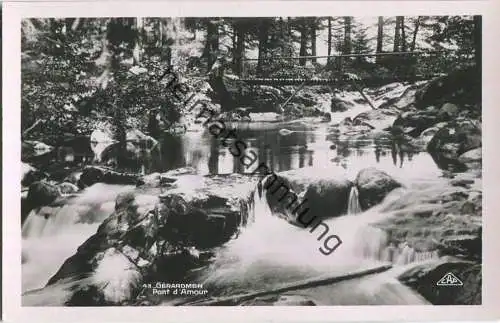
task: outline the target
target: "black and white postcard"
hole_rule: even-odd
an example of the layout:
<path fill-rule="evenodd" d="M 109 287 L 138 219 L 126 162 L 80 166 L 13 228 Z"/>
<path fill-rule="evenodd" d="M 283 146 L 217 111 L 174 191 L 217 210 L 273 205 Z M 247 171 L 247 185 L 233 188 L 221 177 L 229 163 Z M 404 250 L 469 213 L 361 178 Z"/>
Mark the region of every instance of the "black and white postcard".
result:
<path fill-rule="evenodd" d="M 494 163 L 483 168 L 483 152 L 495 154 L 495 101 L 489 98 L 496 85 L 486 84 L 495 67 L 491 47 L 492 5 L 487 2 L 409 3 L 275 2 L 156 2 L 50 3 L 4 3 L 4 80 L 4 302 L 7 319 L 30 318 L 95 320 L 111 313 L 111 319 L 174 320 L 305 319 L 334 320 L 498 318 L 498 310 L 492 306 L 496 294 L 494 240 L 496 216 Z M 247 315 L 232 309 L 245 306 Z"/>

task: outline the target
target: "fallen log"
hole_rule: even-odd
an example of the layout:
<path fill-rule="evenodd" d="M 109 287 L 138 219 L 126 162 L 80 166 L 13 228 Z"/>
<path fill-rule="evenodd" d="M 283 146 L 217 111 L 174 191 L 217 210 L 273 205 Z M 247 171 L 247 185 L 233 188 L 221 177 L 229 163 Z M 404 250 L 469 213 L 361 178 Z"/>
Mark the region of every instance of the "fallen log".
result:
<path fill-rule="evenodd" d="M 342 281 L 353 279 L 368 275 L 384 272 L 392 268 L 392 265 L 383 265 L 376 267 L 356 272 L 334 277 L 324 276 L 317 277 L 296 282 L 284 284 L 281 286 L 272 290 L 267 290 L 244 294 L 226 297 L 221 297 L 195 301 L 185 300 L 171 304 L 176 306 L 183 305 L 212 306 L 210 305 L 229 306 L 237 305 L 244 301 L 250 300 L 257 297 L 286 292 L 294 290 L 316 287 L 336 283 Z"/>

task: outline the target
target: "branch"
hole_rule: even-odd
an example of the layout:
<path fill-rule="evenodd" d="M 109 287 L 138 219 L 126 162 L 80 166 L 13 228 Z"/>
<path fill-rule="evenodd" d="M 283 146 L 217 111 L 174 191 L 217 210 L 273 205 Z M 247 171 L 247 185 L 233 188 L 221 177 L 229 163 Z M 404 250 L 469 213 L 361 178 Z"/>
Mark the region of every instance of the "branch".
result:
<path fill-rule="evenodd" d="M 22 133 L 22 137 L 24 137 L 37 126 L 42 122 L 43 122 L 42 119 L 38 119 L 37 121 Z"/>
<path fill-rule="evenodd" d="M 353 279 L 372 274 L 380 273 L 388 270 L 392 268 L 392 265 L 382 265 L 380 266 L 343 275 L 330 277 L 321 277 L 308 279 L 293 283 L 285 284 L 272 290 L 268 290 L 226 297 L 214 298 L 207 300 L 193 301 L 187 300 L 187 301 L 175 304 L 176 305 L 236 305 L 244 301 L 253 299 L 262 296 L 286 292 L 293 290 L 315 287 L 336 283 L 341 281 Z"/>
<path fill-rule="evenodd" d="M 76 31 L 78 28 L 80 24 L 82 18 L 76 18 L 73 23 L 71 27 L 72 32 L 73 31 Z"/>

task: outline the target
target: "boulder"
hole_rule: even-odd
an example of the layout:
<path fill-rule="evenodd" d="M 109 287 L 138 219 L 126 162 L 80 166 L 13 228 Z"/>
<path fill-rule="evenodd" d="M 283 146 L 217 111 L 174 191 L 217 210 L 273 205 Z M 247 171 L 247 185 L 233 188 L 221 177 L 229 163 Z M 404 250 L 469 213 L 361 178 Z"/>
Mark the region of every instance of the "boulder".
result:
<path fill-rule="evenodd" d="M 27 161 L 40 159 L 44 156 L 48 156 L 50 153 L 54 152 L 54 147 L 46 144 L 40 141 L 23 141 L 21 148 L 21 158 L 23 161 Z"/>
<path fill-rule="evenodd" d="M 49 175 L 44 172 L 38 170 L 32 166 L 26 163 L 21 163 L 22 168 L 21 173 L 22 178 L 21 179 L 21 186 L 26 187 L 30 186 L 33 182 L 40 181 L 49 177 Z"/>
<path fill-rule="evenodd" d="M 231 208 L 230 201 L 226 198 L 217 195 L 191 194 L 180 194 L 176 191 L 172 191 L 160 196 L 161 205 L 159 207 L 160 217 L 165 219 L 165 228 L 162 234 L 166 240 L 184 244 L 189 244 L 198 249 L 204 249 L 217 246 L 229 240 L 237 231 L 243 220 L 239 209 Z"/>
<path fill-rule="evenodd" d="M 68 174 L 63 180 L 63 182 L 72 183 L 70 184 L 78 185 L 78 181 L 79 181 L 82 174 L 82 171 L 78 171 Z"/>
<path fill-rule="evenodd" d="M 121 304 L 135 296 L 141 286 L 140 283 L 143 276 L 139 265 L 130 259 L 124 251 L 116 248 L 110 248 L 98 254 L 97 263 L 93 269 L 92 284 L 84 287 L 75 289 L 70 299 L 64 305 L 77 306 L 116 305 Z"/>
<path fill-rule="evenodd" d="M 337 179 L 329 179 L 315 182 L 310 184 L 303 195 L 301 202 L 307 201 L 305 207 L 309 208 L 307 215 L 303 215 L 303 219 L 302 222 L 306 221 L 314 216 L 320 219 L 335 217 L 343 215 L 347 212 L 349 196 L 353 183 L 345 178 L 340 177 Z M 300 213 L 305 212 L 303 207 Z"/>
<path fill-rule="evenodd" d="M 294 93 L 294 89 L 285 87 L 278 88 L 266 85 L 255 85 L 243 82 L 236 76 L 225 73 L 224 76 L 218 75 L 219 68 L 215 68 L 209 73 L 210 77 L 210 84 L 214 91 L 214 97 L 215 101 L 220 102 L 224 112 L 230 111 L 236 107 L 253 107 L 251 111 L 256 113 L 265 112 L 280 112 L 276 110 L 284 101 Z M 317 104 L 317 99 L 306 92 L 305 94 L 301 92 L 297 94 L 290 100 L 289 104 L 296 104 L 300 106 L 313 106 Z"/>
<path fill-rule="evenodd" d="M 389 95 L 389 99 L 386 99 L 386 101 L 376 108 L 378 109 L 393 108 L 400 110 L 408 110 L 414 107 L 417 93 L 422 88 L 423 84 L 416 84 L 411 86 L 405 87 L 398 87 L 393 90 Z"/>
<path fill-rule="evenodd" d="M 67 182 L 64 182 L 60 184 L 59 183 L 58 187 L 61 194 L 71 194 L 75 193 L 79 191 L 79 188 L 75 185 L 71 183 Z"/>
<path fill-rule="evenodd" d="M 455 104 L 449 103 L 445 103 L 441 108 L 438 113 L 441 117 L 447 118 L 451 119 L 457 117 L 459 114 L 459 109 Z"/>
<path fill-rule="evenodd" d="M 373 128 L 378 129 L 384 129 L 389 127 L 395 122 L 397 112 L 393 109 L 379 109 L 373 110 L 372 110 L 358 114 L 353 120 L 353 125 L 362 125 L 366 124 Z"/>
<path fill-rule="evenodd" d="M 132 143 L 136 146 L 140 146 L 140 148 L 147 149 L 151 149 L 157 145 L 158 141 L 152 137 L 143 133 L 139 130 L 135 129 L 132 129 L 128 131 L 127 130 L 126 137 L 127 142 L 131 142 Z"/>
<path fill-rule="evenodd" d="M 113 140 L 114 135 L 112 131 L 112 126 L 108 124 L 103 124 L 92 132 L 90 138 L 91 145 L 91 149 L 94 154 L 94 162 L 101 162 L 103 153 L 106 148 L 115 142 L 114 138 Z"/>
<path fill-rule="evenodd" d="M 443 259 L 435 262 L 420 265 L 405 272 L 398 277 L 401 282 L 414 289 L 430 302 L 435 305 L 478 305 L 482 304 L 481 300 L 482 290 L 482 269 L 481 264 L 456 260 Z M 461 285 L 451 286 L 439 286 L 435 285 L 448 273 L 451 273 L 459 279 L 462 283 Z"/>
<path fill-rule="evenodd" d="M 67 259 L 57 272 L 47 281 L 49 286 L 58 282 L 70 279 L 78 279 L 91 276 L 91 279 L 80 282 L 73 291 L 73 295 L 66 305 L 78 305 L 83 297 L 88 300 L 87 306 L 117 304 L 132 297 L 132 291 L 136 291 L 138 280 L 143 276 L 142 268 L 149 263 L 147 259 L 152 254 L 147 250 L 152 244 L 151 237 L 141 229 L 145 228 L 157 230 L 153 225 L 153 213 L 148 211 L 153 210 L 158 199 L 154 196 L 138 195 L 129 192 L 120 194 L 116 199 L 115 212 L 104 221 L 99 227 L 96 234 L 92 236 L 79 247 L 74 255 Z"/>
<path fill-rule="evenodd" d="M 352 102 L 346 101 L 334 96 L 335 97 L 332 97 L 330 104 L 330 111 L 333 112 L 342 112 L 346 111 L 354 106 L 354 105 Z"/>
<path fill-rule="evenodd" d="M 260 190 L 266 194 L 266 199 L 272 212 L 279 216 L 283 217 L 293 224 L 300 225 L 300 222 L 306 222 L 313 218 L 324 219 L 339 216 L 345 214 L 347 209 L 349 193 L 353 185 L 345 176 L 345 172 L 342 168 L 326 169 L 311 167 L 301 168 L 301 169 L 283 172 L 266 177 L 259 185 Z M 303 214 L 300 220 L 296 217 Z"/>
<path fill-rule="evenodd" d="M 477 148 L 470 150 L 460 155 L 458 158 L 459 161 L 466 164 L 471 163 L 480 163 L 482 160 L 482 148 Z"/>
<path fill-rule="evenodd" d="M 116 163 L 120 149 L 120 143 L 113 139 L 115 134 L 110 130 L 112 126 L 104 126 L 99 129 L 94 130 L 91 135 L 91 148 L 94 154 L 94 161 L 96 162 L 109 164 L 112 163 Z M 131 129 L 126 132 L 125 156 L 122 156 L 124 161 L 129 161 L 131 160 L 136 162 L 142 160 L 150 159 L 152 154 L 158 150 L 159 148 L 158 142 L 152 137 L 147 135 L 136 129 Z"/>
<path fill-rule="evenodd" d="M 442 121 L 435 113 L 426 111 L 408 111 L 400 114 L 396 119 L 393 124 L 393 128 L 402 128 L 404 133 L 406 133 L 414 137 L 418 137 L 424 130 L 429 128 Z"/>
<path fill-rule="evenodd" d="M 21 174 L 22 182 L 23 182 L 25 177 L 31 172 L 35 171 L 36 169 L 30 165 L 26 163 L 21 162 Z"/>
<path fill-rule="evenodd" d="M 96 183 L 135 185 L 137 185 L 139 181 L 139 175 L 135 174 L 124 173 L 115 171 L 105 167 L 93 166 L 86 166 L 83 170 L 78 181 L 78 187 L 83 188 L 90 186 Z"/>
<path fill-rule="evenodd" d="M 427 148 L 430 153 L 442 154 L 446 157 L 452 159 L 458 159 L 459 156 L 468 151 L 481 147 L 482 137 L 481 124 L 477 122 L 467 119 L 457 119 L 441 129 L 434 135 Z"/>
<path fill-rule="evenodd" d="M 402 186 L 402 185 L 386 173 L 375 168 L 371 167 L 372 168 L 366 168 L 360 171 L 357 176 L 355 182 L 359 192 L 359 203 L 363 210 L 365 210 L 383 201 L 388 193 L 397 188 Z"/>
<path fill-rule="evenodd" d="M 462 106 L 469 104 L 476 104 L 481 102 L 482 81 L 481 74 L 481 70 L 475 66 L 471 66 L 450 72 L 449 74 L 436 78 L 428 83 L 416 93 L 415 99 L 416 109 L 423 109 L 428 106 L 441 106 L 446 103 L 456 104 Z"/>
<path fill-rule="evenodd" d="M 427 147 L 427 146 L 437 132 L 441 129 L 447 125 L 447 123 L 446 122 L 443 122 L 436 124 L 433 126 L 424 130 L 420 135 L 418 138 L 418 140 L 423 147 Z"/>
<path fill-rule="evenodd" d="M 32 210 L 44 206 L 49 205 L 54 202 L 57 198 L 61 196 L 58 186 L 49 183 L 45 181 L 39 181 L 31 184 L 29 188 L 28 193 L 26 200 L 27 206 L 29 210 Z"/>
<path fill-rule="evenodd" d="M 481 256 L 482 206 L 482 195 L 480 191 L 473 191 L 469 188 L 454 186 L 454 182 L 450 181 L 449 186 L 445 183 L 420 185 L 419 187 L 402 190 L 397 194 L 391 195 L 391 200 L 384 204 L 383 212 L 390 212 L 395 215 L 380 222 L 376 226 L 391 234 L 392 241 L 408 243 L 411 247 L 421 251 L 438 251 L 440 255 L 454 256 L 477 261 Z"/>
<path fill-rule="evenodd" d="M 158 156 L 160 148 L 157 141 L 152 137 L 147 135 L 136 129 L 127 131 L 126 138 L 127 141 L 124 148 L 124 154 L 122 157 L 121 155 L 124 166 L 129 166 L 132 168 L 137 168 L 143 164 L 151 163 L 155 156 Z M 116 142 L 113 142 L 102 151 L 100 161 L 108 165 L 117 165 L 120 153 L 120 143 Z"/>
<path fill-rule="evenodd" d="M 237 175 L 206 177 L 195 175 L 180 175 L 174 188 L 159 196 L 154 193 L 143 193 L 139 190 L 119 194 L 116 199 L 114 213 L 105 219 L 95 234 L 82 244 L 74 255 L 66 260 L 44 289 L 68 280 L 74 282 L 70 296 L 64 305 L 84 305 L 88 306 L 111 305 L 120 305 L 133 303 L 142 283 L 156 281 L 184 281 L 189 270 L 206 265 L 209 258 L 206 253 L 200 250 L 219 246 L 233 237 L 248 215 L 247 199 L 254 185 L 249 185 L 247 177 Z"/>
<path fill-rule="evenodd" d="M 339 125 L 340 127 L 345 126 L 352 126 L 353 122 L 353 121 L 351 117 L 347 117 L 345 118 L 341 121 Z"/>

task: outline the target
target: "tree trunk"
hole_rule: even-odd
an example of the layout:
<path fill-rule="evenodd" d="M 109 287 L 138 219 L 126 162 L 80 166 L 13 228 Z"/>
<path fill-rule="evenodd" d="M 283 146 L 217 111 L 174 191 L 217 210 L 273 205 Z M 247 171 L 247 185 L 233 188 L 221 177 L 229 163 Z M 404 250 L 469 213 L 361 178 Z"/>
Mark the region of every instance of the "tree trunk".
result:
<path fill-rule="evenodd" d="M 285 56 L 286 50 L 286 46 L 288 41 L 286 32 L 285 31 L 286 27 L 284 19 L 281 16 L 279 19 L 279 36 L 281 41 L 280 50 L 280 54 L 281 56 Z"/>
<path fill-rule="evenodd" d="M 137 17 L 135 21 L 135 28 L 136 34 L 135 45 L 133 50 L 133 54 L 134 64 L 137 65 L 141 60 L 143 44 L 143 36 L 144 32 L 143 27 L 143 18 L 139 17 Z"/>
<path fill-rule="evenodd" d="M 304 67 L 306 63 L 306 59 L 304 58 L 307 54 L 307 29 L 305 21 L 302 19 L 300 26 L 300 45 L 299 56 L 301 56 L 300 60 L 299 58 L 299 64 Z"/>
<path fill-rule="evenodd" d="M 382 53 L 383 51 L 383 41 L 384 35 L 383 30 L 384 24 L 384 20 L 383 16 L 379 16 L 378 19 L 377 32 L 377 36 L 376 53 Z M 381 60 L 381 56 L 377 56 L 376 59 L 377 63 L 378 62 Z"/>
<path fill-rule="evenodd" d="M 313 18 L 312 18 L 310 26 L 311 38 L 311 56 L 316 56 L 316 20 Z M 316 63 L 317 61 L 317 59 L 316 58 L 312 58 L 312 63 Z"/>
<path fill-rule="evenodd" d="M 287 22 L 283 21 L 284 25 L 283 34 L 283 49 L 284 47 L 283 56 L 287 57 L 292 56 L 293 56 L 293 50 L 292 29 L 292 25 L 291 18 L 288 16 L 286 21 Z"/>
<path fill-rule="evenodd" d="M 352 50 L 351 32 L 352 30 L 352 17 L 350 17 L 346 16 L 345 18 L 344 16 L 344 48 L 343 53 L 346 54 L 350 54 Z"/>
<path fill-rule="evenodd" d="M 237 34 L 237 27 L 235 22 L 233 22 L 232 27 L 232 33 L 231 37 L 232 43 L 232 50 L 231 48 L 232 56 L 232 63 L 234 72 L 236 72 L 237 58 Z"/>
<path fill-rule="evenodd" d="M 292 34 L 292 26 L 291 17 L 287 17 L 287 32 L 289 39 L 291 38 Z"/>
<path fill-rule="evenodd" d="M 262 70 L 263 66 L 265 63 L 265 58 L 267 53 L 268 41 L 268 32 L 269 26 L 268 21 L 264 17 L 259 26 L 259 31 L 258 38 L 259 42 L 258 47 L 258 56 L 257 71 L 256 69 L 257 75 L 262 75 Z"/>
<path fill-rule="evenodd" d="M 218 24 L 215 22 L 209 19 L 206 23 L 207 32 L 206 41 L 205 47 L 202 56 L 207 59 L 207 68 L 209 72 L 217 57 L 219 46 Z"/>
<path fill-rule="evenodd" d="M 473 16 L 474 26 L 474 39 L 475 59 L 477 68 L 481 71 L 482 69 L 482 16 L 478 15 Z"/>
<path fill-rule="evenodd" d="M 236 36 L 235 67 L 235 73 L 240 76 L 242 76 L 241 75 L 243 71 L 243 66 L 244 52 L 245 32 L 243 27 L 241 23 L 237 23 L 236 26 Z"/>
<path fill-rule="evenodd" d="M 119 45 L 124 42 L 135 42 L 137 39 L 129 39 L 125 38 L 129 29 L 127 18 L 111 18 L 108 24 L 107 37 L 107 50 L 110 54 L 109 69 L 113 76 L 119 70 L 120 58 L 123 55 L 127 55 L 127 53 L 123 51 Z M 117 167 L 120 168 L 124 167 L 126 155 L 126 116 L 125 111 L 127 102 L 121 98 L 122 96 L 119 90 L 122 88 L 123 84 L 118 84 L 118 81 L 115 77 L 113 81 L 113 86 L 116 90 L 114 94 L 115 96 L 112 100 L 112 104 L 114 111 L 114 116 L 113 121 L 116 131 L 114 140 L 117 140 Z"/>
<path fill-rule="evenodd" d="M 172 58 L 172 53 L 170 45 L 171 38 L 168 32 L 168 22 L 165 18 L 160 18 L 160 27 L 161 33 L 160 37 L 161 41 L 161 57 L 162 61 L 166 62 L 169 67 L 173 64 L 171 62 Z"/>
<path fill-rule="evenodd" d="M 416 42 L 417 36 L 419 30 L 420 22 L 421 17 L 420 16 L 416 18 L 414 30 L 413 35 L 413 37 L 410 49 L 411 51 L 415 51 L 416 46 Z"/>
<path fill-rule="evenodd" d="M 327 44 L 328 56 L 332 56 L 331 55 L 332 51 L 332 17 L 328 17 L 328 37 Z M 331 58 L 329 57 L 327 59 L 327 63 L 329 63 L 331 62 Z"/>
<path fill-rule="evenodd" d="M 401 23 L 400 16 L 397 16 L 396 18 L 396 22 L 394 38 L 393 49 L 394 52 L 398 52 L 400 48 L 400 37 Z"/>
<path fill-rule="evenodd" d="M 182 301 L 175 305 L 200 305 L 205 306 L 212 305 L 233 306 L 241 304 L 242 302 L 273 294 L 281 294 L 287 292 L 293 292 L 299 290 L 304 290 L 320 286 L 331 285 L 343 281 L 351 280 L 365 276 L 384 272 L 392 268 L 392 265 L 383 265 L 375 267 L 354 271 L 341 275 L 324 276 L 320 277 L 306 279 L 290 283 L 286 283 L 275 287 L 271 290 L 267 289 L 260 291 L 237 295 L 212 298 L 208 300 L 189 301 Z"/>
<path fill-rule="evenodd" d="M 405 52 L 407 49 L 406 38 L 405 27 L 405 23 L 404 16 L 402 16 L 400 21 L 401 33 L 401 47 L 400 47 L 403 52 Z"/>
<path fill-rule="evenodd" d="M 221 106 L 221 112 L 225 112 L 230 111 L 236 107 L 237 107 L 237 103 L 227 88 L 224 82 L 224 67 L 221 63 L 221 59 L 215 61 L 210 70 L 208 74 L 209 76 L 209 83 L 211 87 L 214 91 L 218 97 L 219 102 Z"/>

